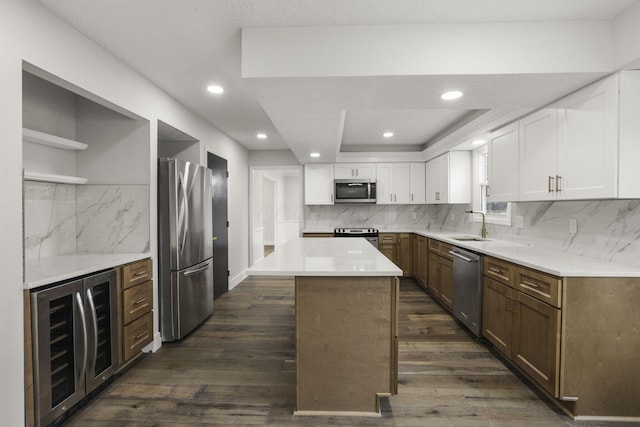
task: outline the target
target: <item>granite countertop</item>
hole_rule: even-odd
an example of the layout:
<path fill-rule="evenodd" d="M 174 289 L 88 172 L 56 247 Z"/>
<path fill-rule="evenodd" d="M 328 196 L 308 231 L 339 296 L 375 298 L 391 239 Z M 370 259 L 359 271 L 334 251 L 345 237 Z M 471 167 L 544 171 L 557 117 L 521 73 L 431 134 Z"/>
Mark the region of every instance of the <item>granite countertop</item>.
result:
<path fill-rule="evenodd" d="M 522 243 L 512 242 L 488 238 L 480 241 L 464 241 L 456 240 L 455 237 L 465 237 L 470 235 L 453 231 L 436 231 L 401 229 L 379 229 L 380 233 L 413 233 L 431 238 L 435 238 L 444 242 L 485 255 L 491 256 L 561 277 L 640 277 L 640 267 L 631 265 L 619 264 L 597 259 L 585 257 L 528 245 Z M 304 232 L 331 232 L 328 230 L 304 230 Z"/>
<path fill-rule="evenodd" d="M 249 275 L 265 275 L 312 276 L 402 276 L 402 271 L 385 256 L 364 239 L 356 238 L 315 238 L 311 239 L 297 238 L 289 241 L 279 247 L 272 253 L 258 262 L 248 270 Z"/>
<path fill-rule="evenodd" d="M 75 254 L 67 254 L 42 258 L 25 262 L 25 273 L 24 289 L 31 289 L 65 280 L 70 279 L 136 261 L 150 257 L 150 253 L 79 253 Z"/>

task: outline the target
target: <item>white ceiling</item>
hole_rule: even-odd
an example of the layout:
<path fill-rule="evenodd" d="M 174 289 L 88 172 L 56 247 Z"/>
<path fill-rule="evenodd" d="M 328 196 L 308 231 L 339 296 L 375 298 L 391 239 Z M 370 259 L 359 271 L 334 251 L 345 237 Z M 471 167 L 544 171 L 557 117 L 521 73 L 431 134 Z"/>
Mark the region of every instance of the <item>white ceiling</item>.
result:
<path fill-rule="evenodd" d="M 568 21 L 599 21 L 612 19 L 637 0 L 250 0 L 37 0 L 45 7 L 138 71 L 216 127 L 249 149 L 291 149 L 301 162 L 307 162 L 309 151 L 321 151 L 323 161 L 334 161 L 341 151 L 422 151 L 486 111 L 496 112 L 536 108 L 605 75 L 601 69 L 557 73 L 524 72 L 501 74 L 450 73 L 443 75 L 362 75 L 297 77 L 293 76 L 246 78 L 241 76 L 242 28 L 339 26 Z M 438 95 L 449 87 L 463 87 L 465 98 L 453 104 L 443 104 Z M 204 88 L 213 82 L 222 85 L 226 91 L 217 97 L 207 93 Z M 381 135 L 385 129 L 396 133 L 393 139 L 385 140 Z M 256 139 L 257 132 L 269 134 L 266 140 Z"/>

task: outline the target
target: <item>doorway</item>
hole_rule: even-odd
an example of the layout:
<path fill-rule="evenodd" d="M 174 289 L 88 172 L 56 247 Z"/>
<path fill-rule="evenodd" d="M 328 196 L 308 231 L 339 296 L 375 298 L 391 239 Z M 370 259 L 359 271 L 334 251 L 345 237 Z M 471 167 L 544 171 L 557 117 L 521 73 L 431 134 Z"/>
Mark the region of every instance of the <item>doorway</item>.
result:
<path fill-rule="evenodd" d="M 302 220 L 302 166 L 251 166 L 250 174 L 250 265 L 252 265 L 289 240 L 300 236 Z"/>
<path fill-rule="evenodd" d="M 213 257 L 214 281 L 214 300 L 228 291 L 229 270 L 228 269 L 228 196 L 227 191 L 228 181 L 227 160 L 211 153 L 207 153 L 207 166 L 212 172 L 212 211 Z"/>

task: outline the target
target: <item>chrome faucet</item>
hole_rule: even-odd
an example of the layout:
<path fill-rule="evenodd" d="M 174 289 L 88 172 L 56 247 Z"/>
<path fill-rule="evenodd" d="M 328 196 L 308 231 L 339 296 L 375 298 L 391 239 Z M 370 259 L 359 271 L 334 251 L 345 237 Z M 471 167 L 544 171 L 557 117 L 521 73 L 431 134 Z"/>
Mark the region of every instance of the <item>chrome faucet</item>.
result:
<path fill-rule="evenodd" d="M 484 212 L 480 211 L 467 210 L 465 213 L 469 213 L 474 214 L 474 213 L 481 214 L 482 216 L 482 222 L 481 237 L 483 238 L 487 238 L 486 220 Z"/>

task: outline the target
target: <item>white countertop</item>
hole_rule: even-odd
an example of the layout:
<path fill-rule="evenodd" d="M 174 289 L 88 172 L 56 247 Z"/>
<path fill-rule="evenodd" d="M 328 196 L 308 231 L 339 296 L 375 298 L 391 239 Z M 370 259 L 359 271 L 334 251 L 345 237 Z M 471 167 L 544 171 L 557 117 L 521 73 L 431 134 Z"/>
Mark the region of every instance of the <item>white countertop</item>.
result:
<path fill-rule="evenodd" d="M 402 276 L 402 271 L 385 256 L 363 238 L 298 238 L 289 241 L 279 247 L 272 253 L 258 262 L 248 270 L 249 275 L 257 275 L 316 276 Z"/>
<path fill-rule="evenodd" d="M 42 258 L 25 262 L 25 278 L 24 289 L 31 289 L 69 279 L 136 261 L 150 257 L 150 253 L 110 253 L 106 254 L 80 253 L 78 254 L 68 254 Z"/>
<path fill-rule="evenodd" d="M 561 277 L 640 277 L 640 267 L 631 265 L 618 264 L 605 261 L 527 245 L 520 243 L 491 239 L 479 241 L 461 241 L 455 240 L 454 236 L 469 236 L 468 234 L 451 231 L 436 231 L 401 229 L 384 229 L 379 233 L 413 233 L 427 237 L 437 239 L 453 245 L 485 255 L 491 256 Z M 319 232 L 321 230 L 305 231 L 303 232 Z"/>

